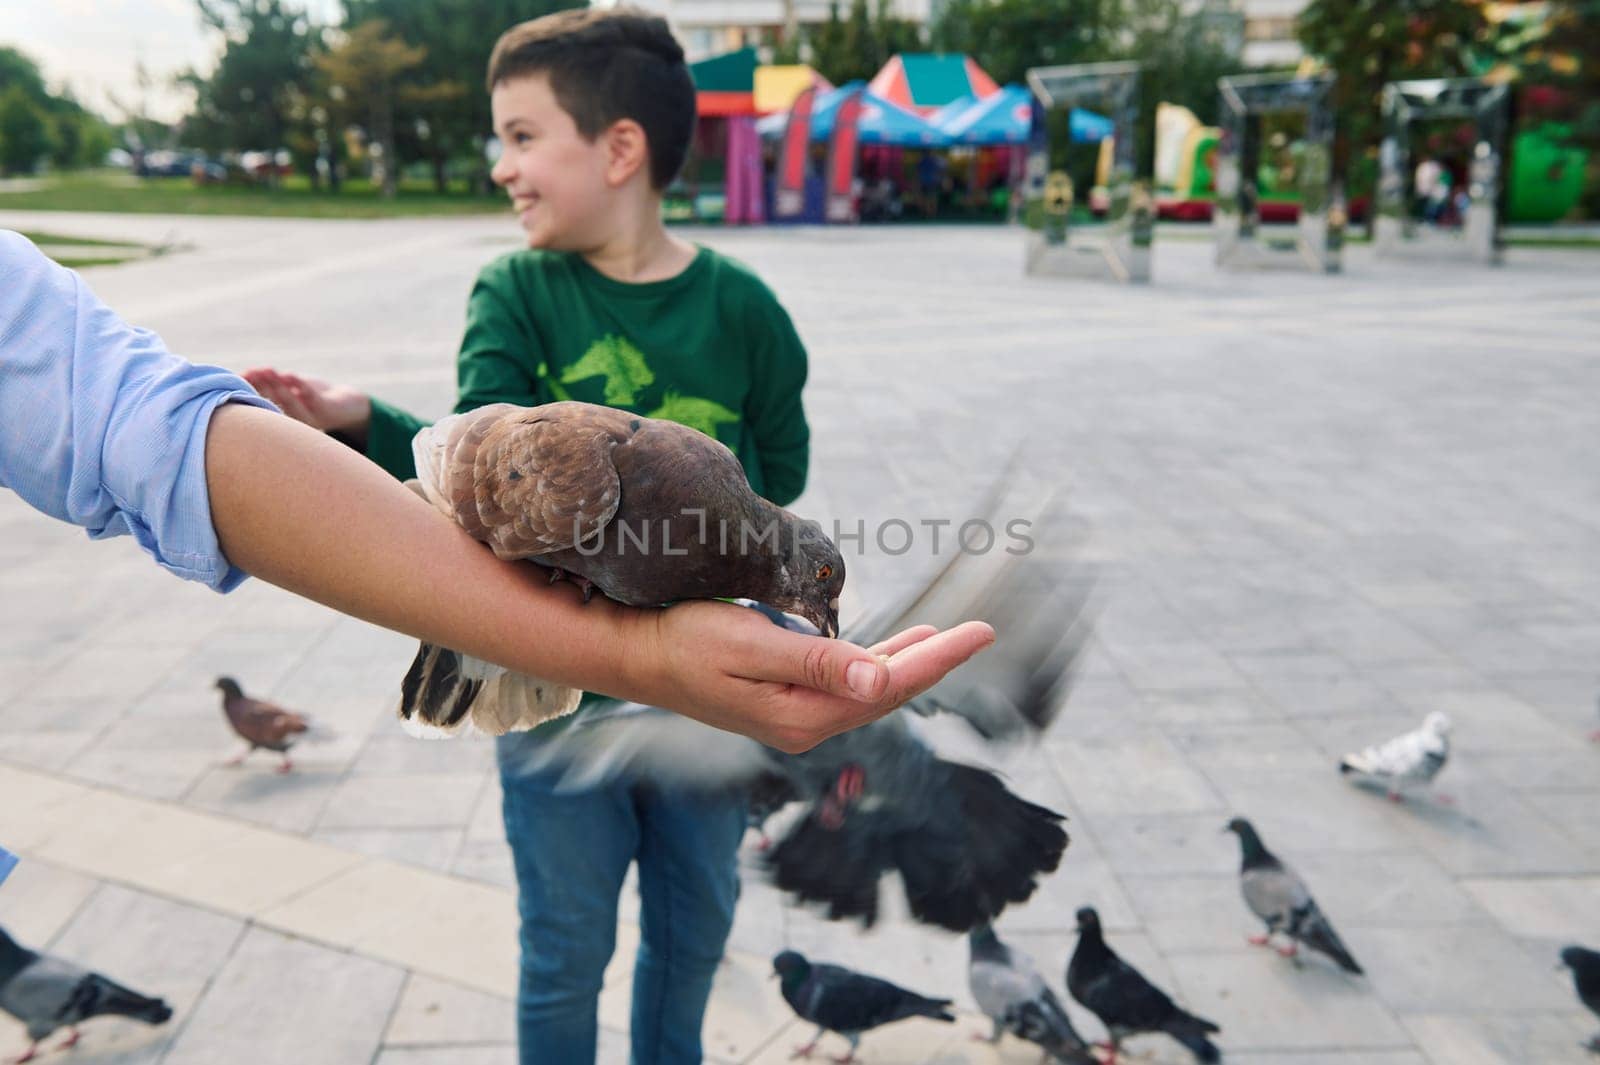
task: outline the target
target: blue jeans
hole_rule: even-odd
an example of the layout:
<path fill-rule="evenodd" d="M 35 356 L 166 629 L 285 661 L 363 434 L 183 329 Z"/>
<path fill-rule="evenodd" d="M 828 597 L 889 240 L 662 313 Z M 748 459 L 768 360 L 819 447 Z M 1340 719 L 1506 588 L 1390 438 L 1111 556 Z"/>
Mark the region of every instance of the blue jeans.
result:
<path fill-rule="evenodd" d="M 730 930 L 739 889 L 737 849 L 746 826 L 744 801 L 685 795 L 645 785 L 616 784 L 576 793 L 557 793 L 555 770 L 528 771 L 517 756 L 522 744 L 538 742 L 530 733 L 517 733 L 498 740 L 505 826 L 519 884 L 521 966 L 517 1010 L 520 1065 L 592 1065 L 596 1053 L 598 1000 L 604 970 L 614 950 L 619 896 L 629 864 L 639 861 L 641 943 L 635 960 L 631 1018 L 632 1065 L 693 1065 L 702 1061 L 701 1028 L 712 980 Z"/>

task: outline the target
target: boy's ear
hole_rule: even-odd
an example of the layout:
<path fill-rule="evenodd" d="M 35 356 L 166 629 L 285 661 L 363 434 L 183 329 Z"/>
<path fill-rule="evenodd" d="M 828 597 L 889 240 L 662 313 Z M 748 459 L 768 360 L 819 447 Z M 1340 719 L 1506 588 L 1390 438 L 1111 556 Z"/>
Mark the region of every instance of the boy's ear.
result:
<path fill-rule="evenodd" d="M 627 182 L 643 168 L 647 168 L 649 160 L 648 139 L 641 125 L 631 119 L 620 119 L 601 134 L 606 150 L 606 180 L 611 187 L 619 187 Z"/>

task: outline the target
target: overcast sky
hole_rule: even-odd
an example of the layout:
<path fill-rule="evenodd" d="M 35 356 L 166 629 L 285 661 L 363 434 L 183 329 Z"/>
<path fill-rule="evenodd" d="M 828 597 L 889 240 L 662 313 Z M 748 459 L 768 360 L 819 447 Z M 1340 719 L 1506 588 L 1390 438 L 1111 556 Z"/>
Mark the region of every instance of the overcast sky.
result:
<path fill-rule="evenodd" d="M 194 0 L 0 0 L 0 45 L 14 46 L 38 62 L 51 88 L 71 87 L 82 103 L 111 120 L 123 117 L 108 100 L 108 90 L 131 104 L 139 98 L 135 69 L 141 61 L 156 83 L 147 97 L 150 114 L 169 121 L 183 116 L 188 95 L 168 87 L 174 75 L 190 67 L 210 71 L 221 48 L 220 36 L 202 26 Z M 325 23 L 341 11 L 339 0 L 289 0 Z"/>

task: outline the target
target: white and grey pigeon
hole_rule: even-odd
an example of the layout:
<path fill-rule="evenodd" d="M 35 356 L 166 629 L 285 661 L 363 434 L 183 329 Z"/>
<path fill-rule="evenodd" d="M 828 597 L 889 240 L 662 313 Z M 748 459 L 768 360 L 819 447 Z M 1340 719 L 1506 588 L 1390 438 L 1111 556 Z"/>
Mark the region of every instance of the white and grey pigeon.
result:
<path fill-rule="evenodd" d="M 997 1044 L 1006 1032 L 1042 1048 L 1046 1060 L 1066 1065 L 1099 1065 L 1086 1042 L 1074 1028 L 1062 1004 L 1027 955 L 1001 942 L 990 925 L 984 924 L 969 933 L 969 989 L 980 1008 L 994 1025 L 988 1041 Z"/>
<path fill-rule="evenodd" d="M 31 1044 L 27 1051 L 12 1063 L 16 1065 L 32 1060 L 39 1053 L 39 1043 L 59 1029 L 68 1028 L 68 1038 L 59 1048 L 73 1047 L 81 1037 L 76 1026 L 91 1018 L 112 1015 L 129 1017 L 155 1026 L 167 1022 L 173 1013 L 164 1001 L 140 995 L 98 974 L 64 960 L 28 949 L 15 941 L 4 929 L 0 929 L 0 1008 L 25 1024 Z"/>
<path fill-rule="evenodd" d="M 957 715 L 992 744 L 1035 736 L 1051 723 L 1065 700 L 1090 632 L 1093 583 L 1074 561 L 1080 535 L 1050 519 L 1033 526 L 1040 550 L 1026 555 L 955 555 L 930 583 L 904 603 L 845 633 L 867 647 L 914 624 L 948 625 L 966 618 L 989 621 L 999 634 L 994 647 L 894 713 L 793 756 L 669 712 L 627 703 L 594 708 L 542 743 L 522 745 L 527 769 L 560 769 L 560 787 L 579 790 L 612 781 L 648 782 L 711 792 L 761 794 L 766 806 L 786 797 L 807 806 L 765 855 L 765 870 L 778 888 L 824 908 L 829 919 L 856 919 L 870 926 L 879 915 L 880 881 L 897 872 L 914 920 L 963 933 L 1032 895 L 1041 877 L 1057 867 L 1068 841 L 1060 814 L 1016 796 L 994 771 L 942 757 L 922 731 L 922 718 L 943 710 Z M 802 623 L 768 612 L 775 620 L 798 628 Z"/>
<path fill-rule="evenodd" d="M 532 562 L 581 585 L 586 600 L 594 588 L 618 602 L 643 607 L 699 598 L 748 598 L 803 616 L 826 636 L 836 636 L 838 602 L 845 578 L 844 562 L 834 544 L 818 528 L 755 494 L 731 449 L 685 425 L 588 403 L 561 402 L 532 407 L 496 404 L 441 419 L 412 438 L 417 480 L 409 483 L 429 503 L 505 560 Z M 421 736 L 460 730 L 468 723 L 493 735 L 528 728 L 576 709 L 582 692 L 423 643 L 402 684 L 400 715 Z"/>
<path fill-rule="evenodd" d="M 1266 925 L 1266 933 L 1249 937 L 1253 945 L 1270 945 L 1273 935 L 1285 936 L 1291 941 L 1277 950 L 1285 957 L 1296 958 L 1299 943 L 1325 955 L 1347 972 L 1362 976 L 1363 971 L 1335 931 L 1299 876 L 1266 848 L 1259 835 L 1248 820 L 1236 817 L 1229 821 L 1225 830 L 1237 834 L 1241 847 L 1241 890 L 1248 907 Z"/>
<path fill-rule="evenodd" d="M 1384 788 L 1392 801 L 1402 801 L 1406 793 L 1427 787 L 1448 762 L 1452 723 L 1446 713 L 1435 711 L 1428 714 L 1420 727 L 1360 752 L 1346 755 L 1340 762 L 1340 773 Z M 1435 796 L 1443 801 L 1450 801 L 1447 796 Z"/>

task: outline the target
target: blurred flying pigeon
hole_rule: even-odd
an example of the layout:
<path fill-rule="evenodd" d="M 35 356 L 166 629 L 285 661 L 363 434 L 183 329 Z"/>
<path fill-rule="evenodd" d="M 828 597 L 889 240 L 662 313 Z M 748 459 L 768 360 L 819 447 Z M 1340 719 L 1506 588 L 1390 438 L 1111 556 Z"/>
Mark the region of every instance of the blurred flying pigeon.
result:
<path fill-rule="evenodd" d="M 1347 972 L 1362 976 L 1363 971 L 1340 939 L 1298 875 L 1265 847 L 1253 826 L 1244 818 L 1233 818 L 1225 828 L 1239 836 L 1242 851 L 1241 886 L 1243 896 L 1250 910 L 1265 923 L 1267 931 L 1264 935 L 1251 936 L 1249 940 L 1253 945 L 1268 945 L 1275 934 L 1287 935 L 1291 943 L 1277 950 L 1285 957 L 1296 957 L 1298 942 L 1329 957 Z"/>
<path fill-rule="evenodd" d="M 90 1018 L 113 1015 L 130 1017 L 157 1026 L 169 1020 L 173 1012 L 162 1000 L 144 997 L 102 976 L 58 958 L 35 952 L 18 944 L 4 929 L 0 929 L 0 1008 L 25 1024 L 31 1045 L 21 1057 L 14 1059 L 15 1065 L 32 1060 L 37 1055 L 40 1042 L 62 1027 L 68 1028 L 68 1037 L 59 1050 L 75 1045 L 81 1037 L 76 1026 Z"/>
<path fill-rule="evenodd" d="M 756 495 L 734 453 L 710 436 L 677 423 L 584 403 L 561 402 L 534 407 L 495 404 L 442 419 L 413 437 L 419 494 L 505 560 L 531 560 L 579 583 L 587 599 L 593 587 L 625 605 L 652 606 L 695 598 L 750 598 L 801 616 L 830 638 L 838 633 L 838 601 L 845 579 L 844 559 L 820 529 Z M 526 728 L 575 709 L 582 692 L 518 674 L 424 643 L 402 685 L 401 717 L 449 731 L 469 720 L 491 734 Z"/>
<path fill-rule="evenodd" d="M 1046 984 L 1028 956 L 1003 944 L 989 925 L 982 925 L 969 932 L 969 988 L 980 1008 L 994 1023 L 989 1041 L 996 1044 L 1006 1032 L 1042 1047 L 1049 1059 L 1065 1065 L 1097 1065 L 1087 1045 L 1074 1028 L 1060 1001 Z"/>
<path fill-rule="evenodd" d="M 217 679 L 214 686 L 223 693 L 222 705 L 226 717 L 234 732 L 250 746 L 246 750 L 224 764 L 237 767 L 257 748 L 280 753 L 282 760 L 277 772 L 286 774 L 293 768 L 289 749 L 312 735 L 312 725 L 308 718 L 270 702 L 246 696 L 235 679 L 224 676 Z"/>
<path fill-rule="evenodd" d="M 631 703 L 594 709 L 549 741 L 526 745 L 527 768 L 563 767 L 560 786 L 576 790 L 618 779 L 655 782 L 688 789 L 745 792 L 758 786 L 770 806 L 787 795 L 809 805 L 768 854 L 766 866 L 776 886 L 824 907 L 829 918 L 855 918 L 870 926 L 879 914 L 879 880 L 898 871 L 914 919 L 961 933 L 995 918 L 1006 906 L 1030 898 L 1041 876 L 1055 869 L 1068 842 L 1059 814 L 1014 795 L 993 771 L 941 758 L 921 734 L 921 716 L 943 710 L 958 714 L 980 735 L 996 742 L 1035 735 L 1055 719 L 1090 631 L 1091 582 L 1070 567 L 1056 568 L 1040 553 L 1018 557 L 959 556 L 907 604 L 845 634 L 866 647 L 919 622 L 940 626 L 965 617 L 990 621 L 999 635 L 995 648 L 954 672 L 903 709 L 793 756 L 676 715 Z M 776 620 L 797 628 L 802 623 L 768 612 Z M 1039 540 L 1062 531 L 1047 523 Z"/>
<path fill-rule="evenodd" d="M 889 982 L 830 964 L 812 963 L 795 951 L 785 950 L 774 957 L 773 964 L 784 998 L 799 1017 L 818 1026 L 810 1042 L 796 1049 L 792 1056 L 809 1058 L 825 1030 L 834 1032 L 847 1038 L 851 1050 L 843 1057 L 832 1059 L 842 1065 L 852 1062 L 863 1032 L 904 1019 L 918 1016 L 951 1023 L 956 1018 L 948 1011 L 952 1000 L 929 998 L 901 988 Z"/>
<path fill-rule="evenodd" d="M 1391 801 L 1401 801 L 1406 791 L 1422 788 L 1430 783 L 1447 762 L 1449 753 L 1450 718 L 1442 712 L 1429 713 L 1419 728 L 1357 753 L 1346 755 L 1340 762 L 1341 773 L 1373 782 L 1385 788 Z"/>
<path fill-rule="evenodd" d="M 1202 1063 L 1220 1062 L 1222 1053 L 1206 1036 L 1221 1032 L 1216 1024 L 1187 1013 L 1119 956 L 1105 942 L 1097 912 L 1091 907 L 1083 907 L 1076 912 L 1079 940 L 1067 967 L 1066 984 L 1073 998 L 1096 1015 L 1107 1028 L 1110 1040 L 1108 1065 L 1116 1061 L 1123 1039 L 1145 1033 L 1165 1033 L 1181 1043 Z"/>
<path fill-rule="evenodd" d="M 1577 995 L 1585 1007 L 1600 1017 L 1600 953 L 1580 946 L 1572 945 L 1563 949 L 1560 956 L 1563 964 L 1571 970 Z M 1585 1049 L 1600 1054 L 1600 1033 L 1584 1044 Z"/>

